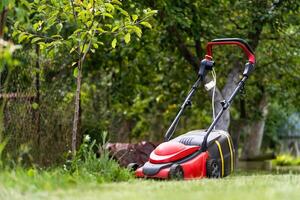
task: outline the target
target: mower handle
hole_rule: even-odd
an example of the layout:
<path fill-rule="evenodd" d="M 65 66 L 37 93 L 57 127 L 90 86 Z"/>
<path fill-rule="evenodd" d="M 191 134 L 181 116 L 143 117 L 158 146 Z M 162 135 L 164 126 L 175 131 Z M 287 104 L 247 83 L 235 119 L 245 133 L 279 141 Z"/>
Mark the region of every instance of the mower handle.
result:
<path fill-rule="evenodd" d="M 255 64 L 255 56 L 253 51 L 249 45 L 245 40 L 238 38 L 224 38 L 220 39 L 215 39 L 208 43 L 206 47 L 206 58 L 209 58 L 211 61 L 212 55 L 212 47 L 216 45 L 236 45 L 243 49 L 244 52 L 248 58 L 248 59 L 251 64 Z"/>

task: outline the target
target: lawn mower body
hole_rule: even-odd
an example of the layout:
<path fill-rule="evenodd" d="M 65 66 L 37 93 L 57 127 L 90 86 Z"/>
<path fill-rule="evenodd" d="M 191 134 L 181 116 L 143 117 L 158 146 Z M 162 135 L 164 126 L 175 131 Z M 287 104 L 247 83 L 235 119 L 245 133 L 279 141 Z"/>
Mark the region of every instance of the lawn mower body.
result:
<path fill-rule="evenodd" d="M 254 54 L 250 47 L 244 40 L 237 38 L 227 38 L 223 39 L 217 39 L 207 44 L 205 59 L 201 61 L 197 79 L 180 108 L 180 109 L 165 135 L 165 142 L 158 145 L 154 151 L 150 154 L 149 161 L 142 166 L 132 163 L 128 165 L 128 168 L 135 171 L 135 176 L 141 178 L 176 179 L 193 179 L 206 177 L 213 178 L 219 178 L 227 176 L 234 170 L 235 164 L 235 149 L 230 135 L 226 132 L 222 130 L 216 130 L 215 128 L 224 111 L 229 108 L 235 96 L 244 88 L 245 82 L 254 68 L 255 58 Z M 204 130 L 194 130 L 173 139 L 172 138 L 178 124 L 179 120 L 185 109 L 191 105 L 191 99 L 199 85 L 204 81 L 207 72 L 213 69 L 214 63 L 212 60 L 212 47 L 215 45 L 236 45 L 243 49 L 248 59 L 241 78 L 230 97 L 220 102 L 222 108 L 214 118 L 208 129 Z"/>
<path fill-rule="evenodd" d="M 235 152 L 230 135 L 226 132 L 221 130 L 215 130 L 208 136 L 208 151 L 202 152 L 200 147 L 206 134 L 205 130 L 194 130 L 169 141 L 170 142 L 165 142 L 159 145 L 150 155 L 149 161 L 135 171 L 136 177 L 141 177 L 165 179 L 171 178 L 170 176 L 174 175 L 176 179 L 176 174 L 171 174 L 177 171 L 170 171 L 172 167 L 179 165 L 182 167 L 183 177 L 185 179 L 189 179 L 202 178 L 207 176 L 207 174 L 212 177 L 224 177 L 230 174 L 234 168 L 234 164 Z M 207 162 L 209 159 L 216 162 L 217 166 L 213 166 L 214 162 Z M 214 168 L 220 166 L 220 168 Z"/>

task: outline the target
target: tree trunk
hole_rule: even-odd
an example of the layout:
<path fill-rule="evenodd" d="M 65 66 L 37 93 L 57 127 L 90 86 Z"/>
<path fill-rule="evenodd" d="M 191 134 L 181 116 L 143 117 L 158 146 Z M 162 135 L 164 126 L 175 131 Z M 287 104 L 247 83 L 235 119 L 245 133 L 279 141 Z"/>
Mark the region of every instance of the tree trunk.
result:
<path fill-rule="evenodd" d="M 248 134 L 247 139 L 246 139 L 243 147 L 242 156 L 244 159 L 253 157 L 259 155 L 263 137 L 264 130 L 266 119 L 268 112 L 268 100 L 266 94 L 263 94 L 263 96 L 259 103 L 258 108 L 259 111 L 261 111 L 261 117 L 259 120 L 255 121 L 249 125 L 246 126 L 246 131 Z"/>
<path fill-rule="evenodd" d="M 73 123 L 72 136 L 72 152 L 74 157 L 76 153 L 77 142 L 79 134 L 78 135 L 78 130 L 81 123 L 81 90 L 82 72 L 83 64 L 85 60 L 86 56 L 89 51 L 91 46 L 92 40 L 90 40 L 88 44 L 88 46 L 85 52 L 82 52 L 80 46 L 81 45 L 79 41 L 78 46 L 78 52 L 80 52 L 79 54 L 77 67 L 78 69 L 78 71 L 76 85 L 77 86 L 75 96 L 75 107 Z M 87 41 L 87 40 L 83 43 L 82 48 L 83 50 L 85 45 Z M 95 31 L 94 30 L 93 37 L 95 33 Z"/>
<path fill-rule="evenodd" d="M 4 28 L 6 23 L 6 19 L 8 11 L 9 10 L 5 7 L 4 7 L 0 14 L 0 38 L 3 38 L 4 34 Z"/>
<path fill-rule="evenodd" d="M 0 101 L 0 137 L 0 141 L 2 141 L 2 133 L 4 132 L 5 128 L 5 115 L 4 117 L 5 112 L 6 102 L 8 100 L 4 99 L 2 100 L 4 101 Z M 8 10 L 5 6 L 0 12 L 0 38 L 1 40 L 4 36 L 4 29 L 6 22 L 6 18 L 8 11 Z M 2 71 L 0 73 L 0 89 L 2 93 L 3 91 L 3 89 L 2 82 L 4 86 L 6 80 L 8 76 L 8 74 L 6 75 L 3 73 L 5 66 L 4 64 Z"/>
<path fill-rule="evenodd" d="M 78 72 L 76 85 L 77 87 L 75 95 L 75 107 L 73 124 L 72 135 L 72 152 L 74 156 L 76 152 L 77 142 L 78 128 L 80 113 L 80 105 L 81 89 L 82 71 L 82 62 L 81 58 L 78 62 Z"/>
<path fill-rule="evenodd" d="M 214 105 L 215 103 L 215 113 L 217 116 L 217 113 L 223 109 L 220 103 L 221 101 L 225 99 L 228 100 L 231 95 L 236 87 L 239 80 L 240 71 L 242 68 L 239 62 L 236 62 L 233 69 L 232 70 L 228 76 L 227 79 L 226 83 L 221 92 L 217 87 L 216 89 Z M 223 131 L 228 131 L 228 130 L 230 123 L 230 113 L 229 109 L 227 110 L 225 110 L 222 116 L 219 121 L 216 125 L 216 129 L 225 130 Z"/>
<path fill-rule="evenodd" d="M 35 85 L 36 95 L 34 101 L 38 106 L 34 112 L 34 116 L 36 125 L 36 129 L 37 143 L 38 149 L 40 146 L 40 142 L 41 138 L 40 131 L 40 50 L 38 44 L 36 47 L 36 53 L 37 57 L 36 64 L 36 70 Z"/>

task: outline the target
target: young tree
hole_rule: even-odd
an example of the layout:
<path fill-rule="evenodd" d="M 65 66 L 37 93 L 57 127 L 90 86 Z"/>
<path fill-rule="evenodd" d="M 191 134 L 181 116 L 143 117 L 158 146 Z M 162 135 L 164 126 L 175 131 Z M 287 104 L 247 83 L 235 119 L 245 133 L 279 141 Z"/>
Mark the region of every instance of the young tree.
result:
<path fill-rule="evenodd" d="M 75 59 L 71 66 L 75 66 L 73 74 L 76 78 L 75 104 L 74 113 L 72 133 L 72 151 L 75 155 L 78 135 L 78 126 L 80 122 L 80 105 L 82 78 L 82 74 L 83 68 L 87 55 L 94 52 L 102 46 L 111 45 L 112 49 L 116 47 L 118 41 L 124 40 L 125 43 L 129 43 L 132 35 L 136 35 L 137 37 L 141 37 L 142 33 L 140 26 L 152 27 L 147 20 L 157 12 L 155 10 L 147 9 L 143 10 L 143 13 L 138 13 L 130 14 L 122 8 L 122 1 L 114 0 L 68 0 L 56 1 L 36 0 L 31 3 L 25 2 L 26 6 L 31 10 L 33 17 L 30 18 L 32 26 L 27 27 L 17 24 L 15 28 L 16 30 L 14 36 L 18 37 L 20 43 L 26 43 L 30 42 L 33 44 L 38 45 L 40 49 L 46 53 L 53 51 L 59 46 L 64 47 L 67 53 L 66 56 L 71 56 Z M 111 38 L 109 43 L 106 41 Z"/>

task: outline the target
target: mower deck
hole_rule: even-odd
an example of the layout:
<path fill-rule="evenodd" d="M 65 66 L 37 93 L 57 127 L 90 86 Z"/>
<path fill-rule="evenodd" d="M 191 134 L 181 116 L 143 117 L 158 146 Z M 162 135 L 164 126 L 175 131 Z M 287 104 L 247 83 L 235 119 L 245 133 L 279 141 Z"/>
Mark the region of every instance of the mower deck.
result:
<path fill-rule="evenodd" d="M 145 163 L 142 167 L 138 168 L 135 173 L 136 177 L 143 178 L 152 178 L 167 179 L 171 176 L 170 172 L 173 165 L 181 165 L 184 180 L 185 179 L 203 178 L 209 176 L 207 173 L 207 160 L 215 160 L 219 167 L 219 176 L 217 173 L 216 176 L 224 177 L 229 174 L 233 169 L 234 153 L 232 143 L 228 133 L 221 130 L 213 130 L 208 139 L 208 150 L 204 152 L 201 151 L 201 147 L 197 144 L 202 144 L 206 132 L 203 130 L 195 130 L 187 133 L 167 142 L 160 144 L 150 155 L 149 161 Z"/>

